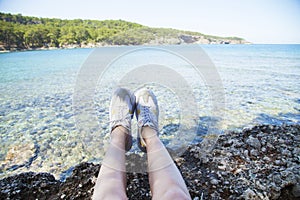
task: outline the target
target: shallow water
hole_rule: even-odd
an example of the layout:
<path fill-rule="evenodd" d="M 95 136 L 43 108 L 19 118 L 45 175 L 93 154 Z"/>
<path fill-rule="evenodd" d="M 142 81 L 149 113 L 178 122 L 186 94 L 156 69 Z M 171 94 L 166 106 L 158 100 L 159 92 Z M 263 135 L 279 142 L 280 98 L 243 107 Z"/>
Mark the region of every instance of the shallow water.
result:
<path fill-rule="evenodd" d="M 109 124 L 108 109 L 111 93 L 122 76 L 136 65 L 149 64 L 153 59 L 158 63 L 178 69 L 181 75 L 186 78 L 193 91 L 197 104 L 195 109 L 198 114 L 196 122 L 199 126 L 195 132 L 187 133 L 189 142 L 198 142 L 214 123 L 213 130 L 219 133 L 229 130 L 237 130 L 243 127 L 263 123 L 267 124 L 300 123 L 300 45 L 202 45 L 201 47 L 213 62 L 220 76 L 225 96 L 225 105 L 219 113 L 212 113 L 212 100 L 205 82 L 194 73 L 192 68 L 173 57 L 152 50 L 148 51 L 140 51 L 128 56 L 124 56 L 114 62 L 97 81 L 92 104 L 90 112 L 97 118 L 96 127 L 91 126 L 89 131 L 79 131 L 80 125 L 77 117 L 84 108 L 80 111 L 74 107 L 74 94 L 79 73 L 86 60 L 93 54 L 94 49 L 83 49 L 40 51 L 17 52 L 0 54 L 0 141 L 1 145 L 0 154 L 0 178 L 24 171 L 50 172 L 61 178 L 77 163 L 85 161 L 100 161 L 109 142 Z M 174 148 L 180 124 L 186 124 L 181 112 L 180 101 L 172 89 L 158 84 L 148 84 L 154 91 L 157 96 L 161 113 L 160 120 L 161 138 L 168 148 Z M 103 48 L 108 55 L 118 47 Z M 131 52 L 136 47 L 121 47 Z M 133 133 L 135 133 L 135 122 L 133 122 Z M 138 151 L 135 146 L 131 152 Z M 130 80 L 134 85 L 135 79 Z"/>

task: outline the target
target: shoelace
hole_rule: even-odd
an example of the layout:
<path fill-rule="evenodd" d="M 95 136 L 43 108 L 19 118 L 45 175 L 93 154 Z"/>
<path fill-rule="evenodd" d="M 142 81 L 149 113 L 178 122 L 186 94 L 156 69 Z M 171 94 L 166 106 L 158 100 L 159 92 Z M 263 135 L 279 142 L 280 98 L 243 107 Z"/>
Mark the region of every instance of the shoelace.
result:
<path fill-rule="evenodd" d="M 141 109 L 141 117 L 139 117 L 141 120 L 140 119 L 138 125 L 141 127 L 146 124 L 151 126 L 153 128 L 157 129 L 157 121 L 156 117 L 153 117 L 153 113 L 150 110 L 150 106 L 142 106 Z"/>
<path fill-rule="evenodd" d="M 115 125 L 120 123 L 121 124 L 124 126 L 126 126 L 125 128 L 130 131 L 132 129 L 127 125 L 129 125 L 132 118 L 133 114 L 127 113 L 129 114 L 126 114 L 123 118 L 115 120 L 111 120 L 110 123 L 112 127 L 110 128 L 115 128 L 112 126 L 116 126 Z M 121 122 L 125 121 L 125 119 L 128 123 L 125 124 Z"/>

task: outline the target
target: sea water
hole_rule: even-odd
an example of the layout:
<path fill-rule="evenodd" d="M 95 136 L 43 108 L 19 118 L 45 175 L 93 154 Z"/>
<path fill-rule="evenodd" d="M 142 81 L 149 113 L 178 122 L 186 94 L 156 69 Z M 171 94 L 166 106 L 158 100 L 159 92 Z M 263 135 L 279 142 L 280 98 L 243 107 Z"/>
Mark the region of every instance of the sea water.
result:
<path fill-rule="evenodd" d="M 98 78 L 98 83 L 95 89 L 92 108 L 97 120 L 97 129 L 87 133 L 80 132 L 77 117 L 80 113 L 74 107 L 74 94 L 80 71 L 95 49 L 71 49 L 69 50 L 33 51 L 4 53 L 0 54 L 0 178 L 21 172 L 32 171 L 53 173 L 58 179 L 76 164 L 86 161 L 101 161 L 109 140 L 109 117 L 108 110 L 111 94 L 118 76 L 124 74 L 122 70 L 127 69 L 139 60 L 150 60 L 155 57 L 165 65 L 176 65 L 177 60 L 167 63 L 165 55 L 152 53 L 149 57 L 149 51 L 139 51 L 133 64 L 133 58 L 114 62 L 115 66 L 106 70 L 106 75 Z M 300 123 L 300 45 L 200 45 L 213 63 L 221 80 L 225 103 L 220 114 L 211 112 L 210 98 L 204 83 L 196 79 L 191 84 L 197 103 L 198 117 L 197 122 L 199 126 L 189 142 L 201 142 L 201 137 L 207 133 L 210 124 L 219 124 L 213 128 L 219 133 L 231 130 L 238 130 L 246 126 L 253 126 L 257 124 L 272 124 L 276 125 Z M 167 147 L 173 149 L 171 140 L 176 140 L 176 131 L 181 121 L 179 101 L 173 91 L 160 85 L 151 86 L 158 99 L 163 118 L 160 118 L 160 124 L 161 138 Z M 103 47 L 103 51 L 109 54 L 119 47 Z M 126 50 L 131 51 L 138 47 L 120 47 Z M 181 66 L 184 73 L 188 74 L 190 69 Z M 105 88 L 101 84 L 101 80 L 106 83 Z M 138 151 L 135 146 L 131 153 Z"/>

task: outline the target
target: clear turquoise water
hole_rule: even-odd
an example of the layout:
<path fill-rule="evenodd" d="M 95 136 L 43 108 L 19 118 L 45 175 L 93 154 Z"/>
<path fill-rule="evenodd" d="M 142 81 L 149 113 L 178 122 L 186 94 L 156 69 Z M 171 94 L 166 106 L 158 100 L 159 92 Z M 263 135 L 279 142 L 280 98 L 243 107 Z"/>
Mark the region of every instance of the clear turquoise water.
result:
<path fill-rule="evenodd" d="M 233 122 L 228 127 L 251 125 L 258 123 L 269 123 L 273 124 L 290 123 L 299 123 L 299 93 L 300 83 L 299 79 L 300 71 L 300 45 L 239 45 L 235 46 L 207 46 L 203 47 L 212 59 L 217 67 L 221 76 L 225 88 L 226 98 L 226 105 L 228 113 L 232 113 L 232 116 L 227 119 Z M 235 123 L 237 117 L 239 122 Z"/>
<path fill-rule="evenodd" d="M 73 96 L 77 75 L 82 65 L 94 49 L 73 49 L 69 50 L 35 51 L 7 53 L 0 54 L 0 141 L 1 145 L 0 152 L 0 177 L 26 171 L 47 172 L 53 173 L 58 177 L 73 166 L 82 161 L 99 161 L 103 155 L 105 147 L 109 138 L 108 119 L 108 110 L 109 100 L 112 88 L 97 88 L 99 98 L 95 98 L 95 111 L 98 117 L 100 128 L 88 143 L 83 142 L 76 125 L 76 113 L 73 108 Z M 300 45 L 201 45 L 217 68 L 223 83 L 226 101 L 223 116 L 211 116 L 207 105 L 208 101 L 206 95 L 200 92 L 197 98 L 199 105 L 199 136 L 207 131 L 207 124 L 218 120 L 222 122 L 218 128 L 221 132 L 263 123 L 267 124 L 300 123 Z M 161 121 L 162 131 L 167 131 L 170 124 L 174 124 L 178 115 L 178 109 L 177 105 L 171 106 L 172 101 L 162 95 L 166 92 L 157 91 L 158 100 L 167 108 L 164 114 L 168 120 Z M 161 137 L 167 146 L 173 135 L 165 133 Z M 122 63 L 125 67 L 131 64 L 130 59 Z M 195 86 L 195 91 L 203 88 Z M 194 141 L 200 141 L 197 135 Z M 111 47 L 106 51 L 113 51 Z M 122 47 L 131 49 L 134 47 Z M 115 76 L 111 72 L 111 77 Z M 92 153 L 90 149 L 95 149 Z M 173 94 L 167 94 L 168 97 Z"/>

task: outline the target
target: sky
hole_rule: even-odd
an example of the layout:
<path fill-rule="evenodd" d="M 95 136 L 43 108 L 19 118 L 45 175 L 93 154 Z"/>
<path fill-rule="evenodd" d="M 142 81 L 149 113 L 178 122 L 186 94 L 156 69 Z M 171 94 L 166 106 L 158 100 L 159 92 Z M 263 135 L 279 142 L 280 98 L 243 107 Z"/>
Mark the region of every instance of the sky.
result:
<path fill-rule="evenodd" d="M 99 0 L 0 0 L 0 11 L 5 13 L 20 14 L 28 16 L 69 19 L 94 19 L 98 20 L 113 19 L 120 19 L 138 23 L 152 27 L 160 27 L 171 28 L 201 32 L 205 34 L 221 36 L 234 36 L 241 37 L 253 43 L 266 44 L 280 44 L 295 43 L 300 44 L 300 0 L 183 0 Z"/>

